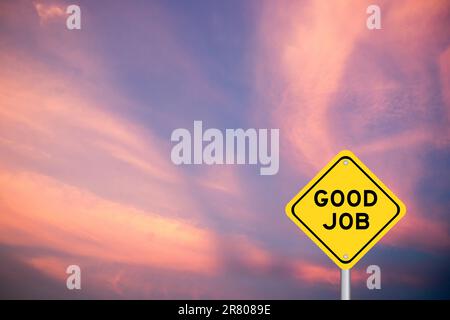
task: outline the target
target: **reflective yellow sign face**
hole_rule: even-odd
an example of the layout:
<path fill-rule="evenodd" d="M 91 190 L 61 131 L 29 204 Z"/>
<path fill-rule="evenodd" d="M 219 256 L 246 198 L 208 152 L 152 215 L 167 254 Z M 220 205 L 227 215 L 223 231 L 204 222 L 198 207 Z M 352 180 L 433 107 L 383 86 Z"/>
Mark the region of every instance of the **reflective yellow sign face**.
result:
<path fill-rule="evenodd" d="M 342 151 L 313 178 L 286 206 L 286 214 L 342 269 L 350 269 L 402 218 L 406 210 L 405 206 L 354 154 L 349 151 Z"/>

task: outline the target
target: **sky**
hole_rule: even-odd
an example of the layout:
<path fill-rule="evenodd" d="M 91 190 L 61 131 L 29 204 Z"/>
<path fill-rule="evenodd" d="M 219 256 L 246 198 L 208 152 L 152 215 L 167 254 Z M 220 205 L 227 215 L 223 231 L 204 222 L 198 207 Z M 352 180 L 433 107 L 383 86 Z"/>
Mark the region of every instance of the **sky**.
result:
<path fill-rule="evenodd" d="M 284 213 L 285 204 L 340 150 L 351 149 L 407 206 L 406 216 L 352 269 L 352 296 L 356 299 L 450 299 L 450 5 L 447 0 L 351 1 L 190 0 L 186 1 L 16 1 L 0 1 L 0 298 L 39 299 L 335 299 L 339 297 L 339 269 Z M 172 131 L 178 128 L 192 129 L 194 120 L 201 120 L 207 128 L 278 128 L 280 132 L 280 169 L 277 175 L 261 176 L 256 165 L 219 165 L 175 166 L 170 159 Z M 79 264 L 82 274 L 82 290 L 66 289 L 66 266 Z M 65 9 L 72 3 L 81 6 L 81 30 L 67 30 Z M 367 7 L 372 3 L 381 7 L 382 30 L 367 30 Z M 381 267 L 382 290 L 368 290 L 366 268 L 373 263 Z"/>

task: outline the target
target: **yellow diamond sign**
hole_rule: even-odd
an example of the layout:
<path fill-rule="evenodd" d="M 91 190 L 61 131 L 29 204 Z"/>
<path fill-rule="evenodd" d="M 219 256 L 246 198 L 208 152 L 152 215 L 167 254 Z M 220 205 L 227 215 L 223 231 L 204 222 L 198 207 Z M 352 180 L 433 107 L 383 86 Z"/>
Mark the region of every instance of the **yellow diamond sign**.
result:
<path fill-rule="evenodd" d="M 341 269 L 350 269 L 402 218 L 406 210 L 405 205 L 364 165 L 351 151 L 342 151 L 317 174 L 286 206 L 286 212 L 290 219 L 296 223 Z"/>

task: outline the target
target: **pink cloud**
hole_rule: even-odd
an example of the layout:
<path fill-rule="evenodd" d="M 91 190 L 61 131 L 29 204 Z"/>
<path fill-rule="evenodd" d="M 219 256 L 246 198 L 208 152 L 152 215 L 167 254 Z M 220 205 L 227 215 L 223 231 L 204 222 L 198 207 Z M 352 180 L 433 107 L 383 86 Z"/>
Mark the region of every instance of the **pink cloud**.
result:
<path fill-rule="evenodd" d="M 66 270 L 69 265 L 72 265 L 68 259 L 64 259 L 53 257 L 43 256 L 45 257 L 34 257 L 24 261 L 34 268 L 53 278 L 58 279 L 61 283 L 65 283 L 67 277 Z"/>
<path fill-rule="evenodd" d="M 1 191 L 2 220 L 0 224 L 1 231 L 0 242 L 12 245 L 37 245 L 77 255 L 90 257 L 108 261 L 145 265 L 167 269 L 180 270 L 205 273 L 213 273 L 217 269 L 213 234 L 180 219 L 170 219 L 151 212 L 142 211 L 100 198 L 90 193 L 64 184 L 48 177 L 31 173 L 1 173 L 0 178 L 3 187 Z"/>
<path fill-rule="evenodd" d="M 295 264 L 294 271 L 294 275 L 298 280 L 307 282 L 308 283 L 323 283 L 333 285 L 338 285 L 340 280 L 339 268 L 326 267 L 319 265 L 305 263 L 304 261 Z"/>
<path fill-rule="evenodd" d="M 209 214 L 231 222 L 242 230 L 261 217 L 251 209 L 254 198 L 248 195 L 249 186 L 233 167 L 208 167 L 192 178 L 169 162 L 169 145 L 150 130 L 123 116 L 112 105 L 120 105 L 127 111 L 135 102 L 122 95 L 113 82 L 114 68 L 96 53 L 96 42 L 91 33 L 84 35 L 92 48 L 67 38 L 64 46 L 60 45 L 60 38 L 38 33 L 43 52 L 57 58 L 62 65 L 75 72 L 53 68 L 30 54 L 4 48 L 0 54 L 0 101 L 0 208 L 0 243 L 15 246 L 35 246 L 69 254 L 84 262 L 90 259 L 107 265 L 106 270 L 95 275 L 97 283 L 123 296 L 128 290 L 190 293 L 196 297 L 216 294 L 204 286 L 179 289 L 179 284 L 168 281 L 162 284 L 142 283 L 137 277 L 111 265 L 118 264 L 166 271 L 171 275 L 193 274 L 208 277 L 226 271 L 221 259 L 232 257 L 239 266 L 254 271 L 256 276 L 270 275 L 274 268 L 282 266 L 288 270 L 285 275 L 312 285 L 319 283 L 335 285 L 340 277 L 337 269 L 317 264 L 281 258 L 249 237 L 235 234 L 223 235 L 208 228 Z M 368 82 L 346 83 L 348 65 L 354 62 L 352 54 L 370 37 L 365 27 L 365 3 L 358 1 L 345 3 L 309 2 L 292 2 L 265 4 L 259 45 L 264 49 L 256 67 L 258 89 L 271 107 L 266 110 L 272 125 L 280 128 L 287 142 L 282 152 L 289 160 L 287 172 L 299 171 L 311 176 L 353 135 L 366 133 L 370 124 L 380 113 L 389 113 L 389 105 L 383 104 L 389 91 L 399 89 L 403 81 L 395 81 L 374 66 L 370 69 Z M 391 5 L 384 24 L 398 31 L 386 34 L 374 41 L 388 41 L 397 67 L 409 78 L 416 78 L 430 85 L 427 74 L 417 61 L 427 56 L 426 46 L 436 46 L 430 34 L 442 34 L 438 27 L 429 27 L 442 9 L 443 1 L 414 3 L 410 11 L 404 3 Z M 186 91 L 214 101 L 226 101 L 227 97 L 210 82 L 200 67 L 202 63 L 183 49 L 166 20 L 171 16 L 156 14 L 161 21 L 150 22 L 160 34 L 160 46 L 170 53 L 159 61 L 147 61 L 146 50 L 130 47 L 129 51 L 136 52 L 137 65 L 157 73 L 173 67 L 190 78 Z M 449 147 L 449 130 L 436 130 L 427 125 L 353 144 L 358 154 L 382 162 L 397 150 L 405 154 L 421 146 Z M 447 224 L 427 221 L 413 209 L 383 242 L 389 245 L 419 248 L 423 250 L 448 250 L 449 244 Z M 358 91 L 373 88 L 373 105 L 369 106 L 364 117 L 349 116 L 343 128 L 335 125 L 335 97 L 340 90 Z M 419 160 L 405 161 L 398 157 L 404 179 L 398 179 L 398 166 L 380 165 L 377 170 L 402 197 L 413 200 L 413 190 L 423 172 L 423 165 Z M 23 258 L 28 264 L 62 281 L 61 274 L 71 259 L 42 254 L 37 253 Z M 42 24 L 66 16 L 59 5 L 34 3 Z M 440 76 L 443 95 L 448 107 L 448 48 L 439 57 Z M 417 94 L 422 102 L 419 114 L 427 114 L 424 89 Z M 421 30 L 406 29 L 407 21 L 418 21 Z M 167 127 L 180 120 L 163 114 Z M 193 193 L 199 191 L 208 202 L 206 206 Z M 126 9 L 124 13 L 134 20 L 136 12 Z M 218 207 L 217 212 L 206 212 L 207 205 Z M 355 272 L 354 279 L 364 279 L 364 274 Z M 217 252 L 223 247 L 228 253 Z M 410 41 L 417 36 L 421 41 Z"/>
<path fill-rule="evenodd" d="M 427 85 L 431 85 L 431 78 L 423 61 L 442 39 L 446 38 L 445 15 L 446 1 L 411 1 L 391 3 L 381 2 L 384 29 L 377 33 L 368 31 L 365 25 L 367 6 L 372 3 L 368 1 L 353 1 L 342 3 L 285 1 L 276 5 L 267 4 L 263 11 L 261 30 L 262 54 L 256 65 L 257 82 L 263 95 L 267 96 L 274 125 L 280 126 L 287 141 L 283 152 L 294 170 L 309 171 L 319 170 L 339 149 L 352 147 L 344 144 L 350 136 L 357 137 L 367 132 L 368 126 L 384 115 L 393 113 L 391 105 L 386 104 L 387 93 L 404 84 L 383 72 L 379 64 L 365 60 L 363 55 L 357 55 L 356 61 L 350 61 L 357 50 L 365 46 L 382 55 L 387 51 L 396 63 L 395 67 L 411 79 L 418 79 L 421 85 L 414 88 L 416 99 L 421 99 L 421 110 L 411 110 L 410 106 L 395 105 L 396 112 L 423 114 L 427 112 Z M 410 135 L 413 130 L 399 134 L 396 138 L 386 137 L 384 141 L 364 141 L 365 148 L 382 148 L 387 151 L 404 142 L 409 145 L 428 143 L 448 145 L 449 131 L 445 131 L 445 137 L 441 136 L 442 131 L 433 133 L 426 127 L 420 127 L 409 140 L 401 138 Z M 352 115 L 343 108 L 336 110 L 334 102 L 340 92 L 354 93 L 360 90 L 367 91 L 373 105 L 364 106 L 364 112 Z M 356 82 L 348 82 L 347 66 L 353 64 L 362 67 L 349 75 Z M 445 54 L 441 58 L 441 72 L 445 73 Z M 347 121 L 340 126 L 335 124 L 343 119 Z M 415 27 L 407 27 L 413 23 Z"/>
<path fill-rule="evenodd" d="M 441 54 L 439 58 L 439 62 L 441 81 L 441 91 L 443 94 L 443 99 L 446 106 L 447 116 L 447 121 L 450 122 L 450 46 L 448 46 L 445 51 Z M 447 139 L 450 139 L 450 132 L 447 132 Z"/>
<path fill-rule="evenodd" d="M 370 31 L 365 27 L 367 6 L 372 3 L 368 1 L 351 1 L 343 3 L 285 1 L 276 5 L 267 4 L 264 8 L 261 23 L 261 46 L 256 54 L 260 59 L 256 59 L 256 79 L 261 94 L 267 98 L 267 111 L 271 116 L 273 125 L 281 128 L 286 143 L 281 151 L 290 171 L 298 171 L 311 178 L 336 153 L 342 149 L 350 149 L 363 159 L 374 165 L 371 169 L 406 203 L 408 210 L 406 217 L 388 236 L 391 245 L 406 246 L 415 245 L 423 250 L 446 249 L 448 245 L 448 227 L 447 223 L 426 221 L 414 192 L 427 173 L 423 159 L 416 154 L 423 148 L 448 149 L 450 142 L 450 133 L 448 123 L 448 108 L 440 111 L 439 106 L 430 106 L 432 95 L 429 90 L 438 76 L 442 87 L 441 91 L 448 104 L 447 93 L 448 48 L 440 53 L 442 43 L 448 39 L 447 1 L 415 1 L 381 2 L 383 30 Z M 409 105 L 392 94 L 403 93 L 414 103 Z M 429 120 L 437 112 L 445 116 L 441 123 Z M 440 74 L 431 73 L 429 65 L 438 63 Z M 356 101 L 348 105 L 347 96 L 354 97 Z M 424 229 L 434 235 L 427 238 Z M 421 210 L 410 210 L 413 206 Z M 401 129 L 390 130 L 395 126 Z"/>
<path fill-rule="evenodd" d="M 411 211 L 410 215 L 406 217 L 396 226 L 394 231 L 385 236 L 382 242 L 384 244 L 412 248 L 419 250 L 431 251 L 442 250 L 446 251 L 450 249 L 450 226 L 446 223 L 435 221 L 422 217 L 417 216 Z"/>
<path fill-rule="evenodd" d="M 103 95 L 101 100 L 94 93 L 92 87 L 84 85 L 83 79 L 75 80 L 69 75 L 55 71 L 29 57 L 23 56 L 18 60 L 11 51 L 1 52 L 3 76 L 0 78 L 2 103 L 0 110 L 0 144 L 4 153 L 2 163 L 18 167 L 23 166 L 30 170 L 44 167 L 57 169 L 63 180 L 81 184 L 85 188 L 114 198 L 119 195 L 129 199 L 133 197 L 148 200 L 146 209 L 162 212 L 167 215 L 178 215 L 179 210 L 172 205 L 173 193 L 177 195 L 184 208 L 198 218 L 200 212 L 196 203 L 185 191 L 187 187 L 180 170 L 168 161 L 169 147 L 166 142 L 158 138 L 149 130 L 120 116 L 109 105 L 117 102 L 122 103 L 124 108 L 129 107 L 130 102 L 107 85 L 107 80 L 101 81 Z M 101 78 L 102 73 L 101 68 L 91 73 Z M 17 159 L 21 160 L 21 165 L 17 165 Z"/>
<path fill-rule="evenodd" d="M 330 130 L 329 110 L 333 95 L 339 88 L 347 60 L 365 27 L 364 20 L 361 20 L 353 13 L 358 10 L 365 13 L 364 4 L 359 1 L 354 1 L 351 6 L 347 3 L 314 1 L 309 3 L 290 1 L 268 4 L 262 18 L 261 39 L 267 51 L 257 68 L 259 77 L 272 80 L 267 81 L 269 88 L 262 80 L 258 80 L 262 91 L 270 93 L 273 122 L 277 127 L 281 127 L 287 142 L 286 149 L 281 151 L 289 154 L 290 164 L 298 170 L 312 169 L 317 170 L 323 163 L 316 160 L 331 158 L 334 152 L 333 139 L 334 134 Z"/>
<path fill-rule="evenodd" d="M 214 275 L 218 268 L 215 247 L 215 233 L 197 225 L 202 224 L 200 208 L 190 196 L 180 171 L 167 160 L 167 146 L 148 130 L 120 116 L 107 107 L 109 103 L 123 101 L 125 107 L 129 102 L 104 84 L 104 95 L 101 100 L 94 95 L 93 91 L 68 75 L 55 71 L 27 56 L 16 57 L 15 52 L 5 50 L 0 54 L 2 71 L 0 95 L 2 100 L 0 111 L 0 139 L 2 157 L 0 169 L 1 243 L 11 245 L 36 246 L 44 250 L 50 249 L 76 256 L 81 260 L 89 258 L 107 262 L 147 266 L 158 269 Z M 62 263 L 55 257 L 33 257 L 24 258 L 32 266 L 59 276 Z M 100 67 L 91 73 L 101 78 L 102 72 Z M 52 177 L 41 171 L 52 170 Z M 177 206 L 172 205 L 175 194 L 177 198 Z M 134 202 L 136 198 L 142 202 L 138 205 Z"/>
<path fill-rule="evenodd" d="M 340 269 L 334 266 L 329 267 L 302 261 L 293 263 L 293 276 L 302 283 L 306 283 L 310 285 L 319 284 L 325 284 L 338 289 L 340 285 Z M 415 287 L 420 287 L 424 285 L 426 281 L 410 274 L 397 271 L 387 270 L 382 270 L 382 283 L 387 283 L 391 286 L 395 284 L 402 284 Z M 367 279 L 371 275 L 366 272 L 366 265 L 360 263 L 356 267 L 351 270 L 351 279 L 353 287 L 361 287 L 366 288 Z"/>
<path fill-rule="evenodd" d="M 42 23 L 47 23 L 48 21 L 60 19 L 66 17 L 65 8 L 60 5 L 54 4 L 50 4 L 38 2 L 34 2 L 33 4 L 36 11 L 40 19 L 41 24 Z"/>
<path fill-rule="evenodd" d="M 166 158 L 170 153 L 167 145 L 150 131 L 112 111 L 108 104 L 120 101 L 126 107 L 131 103 L 107 85 L 108 73 L 104 74 L 101 67 L 91 70 L 90 75 L 98 78 L 104 94 L 99 100 L 94 91 L 78 79 L 51 69 L 33 58 L 10 51 L 1 52 L 3 75 L 0 79 L 2 103 L 0 110 L 0 142 L 2 146 L 2 160 L 0 164 L 0 204 L 2 211 L 0 243 L 13 246 L 36 246 L 35 254 L 22 257 L 27 264 L 59 280 L 63 279 L 66 264 L 92 260 L 108 266 L 103 273 L 91 276 L 100 288 L 109 288 L 121 296 L 125 290 L 152 291 L 153 284 L 141 287 L 136 279 L 110 265 L 115 263 L 133 266 L 142 266 L 166 272 L 215 275 L 221 267 L 216 245 L 218 237 L 231 240 L 206 228 L 201 205 L 190 195 L 188 182 L 180 170 Z M 192 182 L 219 200 L 225 195 L 230 199 L 237 197 L 242 189 L 235 170 L 208 170 Z M 238 241 L 230 235 L 244 258 L 243 264 L 265 269 L 268 253 L 254 245 L 249 239 L 242 238 Z M 80 56 L 69 61 L 83 70 L 89 70 L 92 66 L 83 62 L 86 57 Z M 70 255 L 71 259 L 40 253 L 48 249 Z M 168 281 L 166 291 L 175 292 L 175 284 Z M 42 172 L 42 168 L 51 168 L 52 176 Z M 200 294 L 209 290 L 198 288 Z M 161 285 L 154 290 L 164 291 Z M 57 53 L 66 57 L 64 51 Z"/>

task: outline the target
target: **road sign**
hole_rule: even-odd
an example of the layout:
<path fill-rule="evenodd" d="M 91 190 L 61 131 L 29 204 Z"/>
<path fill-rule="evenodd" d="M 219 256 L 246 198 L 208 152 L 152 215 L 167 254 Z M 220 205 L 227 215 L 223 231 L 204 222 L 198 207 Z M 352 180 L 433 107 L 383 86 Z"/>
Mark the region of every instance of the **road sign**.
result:
<path fill-rule="evenodd" d="M 286 205 L 286 214 L 342 269 L 350 269 L 402 218 L 406 210 L 405 205 L 364 165 L 351 151 L 341 151 Z"/>

